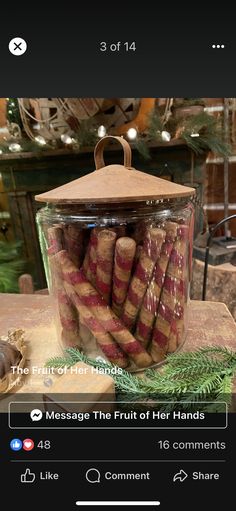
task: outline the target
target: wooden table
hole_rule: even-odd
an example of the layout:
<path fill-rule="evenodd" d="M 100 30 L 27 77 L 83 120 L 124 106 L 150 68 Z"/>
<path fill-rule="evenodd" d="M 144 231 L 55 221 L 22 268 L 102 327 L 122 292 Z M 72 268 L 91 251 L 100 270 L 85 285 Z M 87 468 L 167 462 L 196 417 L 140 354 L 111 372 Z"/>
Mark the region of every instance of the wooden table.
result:
<path fill-rule="evenodd" d="M 9 328 L 21 328 L 25 330 L 26 335 L 28 366 L 32 367 L 37 366 L 43 367 L 45 363 L 50 357 L 59 355 L 61 351 L 56 338 L 56 333 L 53 321 L 53 310 L 51 297 L 44 295 L 30 295 L 0 294 L 0 336 L 6 335 Z M 190 305 L 189 318 L 189 324 L 186 342 L 183 348 L 184 351 L 190 351 L 205 345 L 223 345 L 236 350 L 236 325 L 230 313 L 227 308 L 223 303 L 213 302 L 203 302 L 193 300 Z M 25 377 L 24 386 L 17 391 L 26 393 L 35 392 L 41 392 L 45 391 L 45 375 L 31 375 Z M 59 377 L 51 376 L 52 380 Z"/>

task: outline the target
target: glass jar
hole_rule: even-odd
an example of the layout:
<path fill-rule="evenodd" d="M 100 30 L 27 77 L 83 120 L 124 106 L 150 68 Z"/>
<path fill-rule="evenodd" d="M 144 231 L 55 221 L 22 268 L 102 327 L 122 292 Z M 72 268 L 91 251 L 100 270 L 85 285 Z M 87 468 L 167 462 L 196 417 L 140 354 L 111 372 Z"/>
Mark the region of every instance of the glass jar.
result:
<path fill-rule="evenodd" d="M 106 178 L 102 186 L 105 200 L 94 199 L 92 186 L 90 202 L 86 201 L 84 190 L 81 201 L 81 178 L 74 182 L 74 187 L 78 186 L 77 203 L 70 199 L 66 185 L 48 194 L 50 202 L 38 212 L 37 217 L 40 243 L 49 290 L 54 297 L 58 338 L 63 347 L 76 347 L 92 358 L 101 357 L 105 360 L 130 371 L 136 371 L 163 363 L 168 353 L 176 352 L 182 345 L 186 336 L 191 264 L 193 225 L 193 189 L 167 182 L 163 185 L 167 191 L 160 199 L 152 186 L 149 198 L 135 195 L 129 201 L 123 195 L 117 199 L 117 189 L 119 185 L 114 177 L 114 198 L 109 187 L 109 201 L 105 190 L 113 167 L 115 177 L 118 167 L 131 174 L 129 186 L 134 186 L 134 177 L 139 178 L 136 174 L 141 174 L 153 180 L 164 181 L 134 170 L 128 165 L 124 167 L 115 165 L 101 168 L 101 179 Z M 45 200 L 47 194 L 42 194 L 39 200 Z M 88 175 L 91 180 L 96 171 Z M 173 193 L 173 185 L 178 192 Z M 127 143 L 122 138 L 122 145 Z"/>

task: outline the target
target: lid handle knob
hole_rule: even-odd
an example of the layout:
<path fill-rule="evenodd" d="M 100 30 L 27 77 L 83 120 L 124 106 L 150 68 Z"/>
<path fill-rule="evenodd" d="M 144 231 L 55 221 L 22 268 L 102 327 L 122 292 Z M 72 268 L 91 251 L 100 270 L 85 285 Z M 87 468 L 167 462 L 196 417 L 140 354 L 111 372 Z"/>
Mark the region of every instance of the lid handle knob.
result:
<path fill-rule="evenodd" d="M 112 139 L 118 142 L 122 145 L 124 152 L 124 166 L 127 168 L 131 168 L 131 159 L 132 155 L 130 146 L 129 144 L 124 138 L 116 136 L 109 136 L 111 135 L 103 137 L 100 141 L 99 141 L 95 147 L 94 154 L 94 158 L 95 162 L 96 170 L 100 170 L 98 169 L 105 167 L 104 159 L 103 154 L 104 149 Z"/>

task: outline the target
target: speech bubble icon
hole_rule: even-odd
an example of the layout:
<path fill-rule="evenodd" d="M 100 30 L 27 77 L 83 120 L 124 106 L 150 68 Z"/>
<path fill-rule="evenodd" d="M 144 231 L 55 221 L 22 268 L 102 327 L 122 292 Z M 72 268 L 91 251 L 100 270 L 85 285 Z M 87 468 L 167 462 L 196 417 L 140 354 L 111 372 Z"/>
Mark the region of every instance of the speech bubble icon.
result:
<path fill-rule="evenodd" d="M 101 474 L 100 473 L 96 468 L 91 468 L 86 472 L 85 476 L 88 482 L 93 484 L 94 483 L 100 483 Z"/>
<path fill-rule="evenodd" d="M 33 409 L 30 413 L 30 417 L 32 421 L 40 421 L 42 419 L 43 415 L 42 411 L 39 409 Z"/>

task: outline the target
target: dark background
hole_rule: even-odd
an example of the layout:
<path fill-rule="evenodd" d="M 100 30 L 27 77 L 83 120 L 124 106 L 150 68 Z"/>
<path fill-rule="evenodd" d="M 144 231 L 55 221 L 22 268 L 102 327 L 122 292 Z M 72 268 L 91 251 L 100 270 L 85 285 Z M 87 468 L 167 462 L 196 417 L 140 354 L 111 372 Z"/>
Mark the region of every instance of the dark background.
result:
<path fill-rule="evenodd" d="M 67 3 L 33 3 L 29 7 L 21 2 L 15 6 L 8 2 L 1 6 L 0 55 L 0 96 L 83 97 L 170 97 L 174 96 L 189 97 L 235 97 L 236 86 L 235 55 L 236 46 L 234 13 L 227 3 L 209 5 L 191 2 L 185 5 L 181 2 L 173 7 L 171 3 L 159 4 L 127 2 Z M 19 484 L 20 473 L 34 464 L 29 463 L 33 453 L 26 453 L 28 463 L 10 463 L 10 456 L 15 459 L 16 453 L 10 453 L 9 442 L 13 437 L 39 439 L 48 437 L 55 444 L 50 455 L 64 457 L 68 454 L 67 441 L 72 444 L 77 458 L 92 459 L 99 450 L 105 459 L 111 459 L 112 441 L 125 452 L 128 460 L 130 451 L 149 453 L 153 452 L 156 433 L 138 432 L 122 432 L 122 438 L 101 430 L 95 437 L 94 432 L 43 431 L 40 436 L 38 432 L 9 430 L 6 422 L 1 424 L 2 458 L 4 464 L 4 480 L 14 485 L 14 491 L 6 494 L 6 501 L 11 510 L 23 505 L 25 510 L 39 509 L 75 509 L 75 500 L 84 498 L 108 500 L 135 499 L 147 500 L 160 499 L 161 509 L 168 510 L 222 509 L 232 505 L 230 494 L 230 477 L 233 473 L 233 440 L 235 436 L 234 414 L 228 429 L 219 432 L 173 431 L 158 433 L 158 438 L 191 439 L 197 441 L 202 434 L 206 440 L 213 441 L 216 437 L 228 442 L 227 463 L 218 465 L 222 475 L 220 481 L 194 482 L 189 479 L 175 486 L 172 482 L 173 473 L 186 465 L 177 463 L 139 464 L 111 466 L 113 471 L 148 471 L 153 474 L 151 484 L 140 481 L 92 486 L 84 480 L 84 474 L 89 464 L 85 462 L 58 465 L 54 470 L 62 473 L 60 482 L 26 486 Z M 115 42 L 136 41 L 137 51 L 129 53 L 100 53 L 99 41 Z M 18 36 L 27 40 L 28 50 L 22 57 L 15 57 L 9 53 L 8 44 L 11 39 Z M 212 472 L 219 470 L 217 463 L 199 463 L 195 461 L 186 471 L 198 470 Z M 52 463 L 42 463 L 37 471 L 51 469 Z M 212 49 L 212 44 L 224 44 L 226 49 Z M 102 473 L 107 469 L 103 462 Z"/>
<path fill-rule="evenodd" d="M 30 429 L 8 430 L 7 425 L 7 414 L 1 413 L 2 460 L 4 464 L 4 479 L 14 481 L 14 491 L 11 495 L 11 509 L 16 509 L 21 501 L 26 511 L 34 509 L 56 509 L 69 511 L 75 509 L 75 500 L 161 500 L 160 510 L 180 509 L 184 511 L 213 509 L 219 511 L 225 507 L 232 483 L 235 428 L 236 424 L 236 414 L 229 414 L 229 427 L 225 430 L 174 430 L 144 431 L 107 431 L 69 430 L 34 430 Z M 202 450 L 159 450 L 158 440 L 166 440 L 182 442 L 226 442 L 226 449 L 212 450 L 208 449 Z M 107 471 L 119 473 L 150 473 L 150 480 L 118 481 L 107 481 L 104 476 Z M 9 443 L 14 438 L 32 438 L 35 443 L 35 449 L 29 452 L 24 451 L 14 452 L 10 450 Z M 91 484 L 86 481 L 85 475 L 88 468 L 97 468 L 101 473 L 101 484 Z M 219 473 L 219 480 L 192 480 L 192 472 L 211 473 Z M 32 484 L 20 484 L 20 476 L 27 468 L 36 474 L 36 481 Z M 47 472 L 59 473 L 59 481 L 40 480 L 39 474 Z M 189 475 L 185 482 L 173 482 L 173 475 L 182 469 Z M 38 441 L 48 439 L 51 443 L 51 450 L 42 450 L 37 447 Z M 139 509 L 156 509 L 143 507 Z"/>
<path fill-rule="evenodd" d="M 56 4 L 41 2 L 28 8 L 21 3 L 15 7 L 7 5 L 1 6 L 0 63 L 1 74 L 0 89 L 2 96 L 39 96 L 112 97 L 135 96 L 139 97 L 196 96 L 201 97 L 234 96 L 236 88 L 235 55 L 236 47 L 234 13 L 227 3 L 209 5 L 199 2 L 179 3 L 173 7 L 170 3 L 159 4 L 128 2 L 102 2 Z M 138 50 L 127 53 L 103 53 L 99 51 L 99 42 L 135 41 Z M 21 57 L 12 56 L 8 49 L 8 42 L 15 36 L 24 37 L 28 44 L 28 51 Z M 212 44 L 225 44 L 225 49 L 212 49 Z"/>

